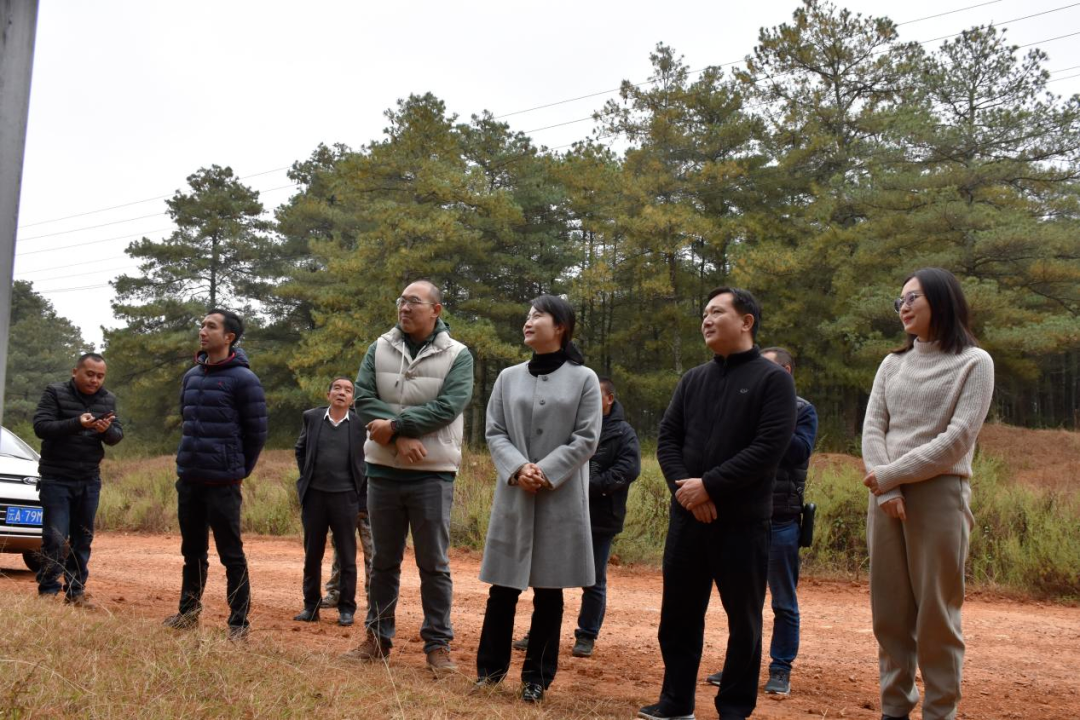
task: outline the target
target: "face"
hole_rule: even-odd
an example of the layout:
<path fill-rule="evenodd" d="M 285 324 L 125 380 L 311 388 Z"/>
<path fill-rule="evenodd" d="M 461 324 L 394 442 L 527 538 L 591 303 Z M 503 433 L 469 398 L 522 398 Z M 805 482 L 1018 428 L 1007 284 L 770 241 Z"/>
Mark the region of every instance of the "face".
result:
<path fill-rule="evenodd" d="M 725 356 L 740 346 L 744 338 L 750 336 L 753 324 L 753 315 L 741 315 L 733 306 L 734 296 L 730 293 L 723 293 L 711 299 L 704 310 L 701 329 L 705 343 L 714 353 Z"/>
<path fill-rule="evenodd" d="M 564 331 L 561 325 L 556 324 L 551 314 L 543 312 L 534 307 L 530 310 L 523 328 L 525 344 L 538 352 L 553 352 L 561 348 L 561 339 Z"/>
<path fill-rule="evenodd" d="M 199 334 L 200 348 L 210 353 L 219 352 L 228 348 L 235 337 L 233 333 L 225 331 L 224 318 L 219 312 L 205 316 L 202 322 Z"/>
<path fill-rule="evenodd" d="M 781 364 L 778 359 L 776 353 L 770 352 L 766 352 L 761 355 L 766 359 L 782 367 L 790 374 L 793 372 L 790 366 Z"/>
<path fill-rule="evenodd" d="M 930 334 L 932 313 L 929 303 L 923 294 L 922 287 L 917 278 L 912 278 L 903 286 L 901 297 L 905 301 L 900 305 L 899 316 L 906 333 L 914 335 L 925 341 L 930 340 Z"/>
<path fill-rule="evenodd" d="M 95 393 L 102 387 L 106 374 L 106 363 L 87 358 L 82 364 L 72 370 L 72 376 L 79 392 L 85 395 L 91 395 Z"/>
<path fill-rule="evenodd" d="M 327 394 L 327 398 L 331 406 L 339 409 L 351 407 L 353 403 L 354 386 L 352 382 L 344 379 L 339 379 L 334 381 L 330 389 Z"/>
<path fill-rule="evenodd" d="M 611 409 L 615 401 L 615 394 L 609 391 L 605 385 L 601 384 L 602 396 L 602 414 L 606 416 L 610 414 Z"/>
<path fill-rule="evenodd" d="M 422 282 L 415 282 L 406 287 L 399 298 L 398 321 L 403 331 L 410 336 L 421 336 L 426 337 L 433 332 L 437 319 L 441 313 L 442 305 L 433 302 L 430 284 Z"/>

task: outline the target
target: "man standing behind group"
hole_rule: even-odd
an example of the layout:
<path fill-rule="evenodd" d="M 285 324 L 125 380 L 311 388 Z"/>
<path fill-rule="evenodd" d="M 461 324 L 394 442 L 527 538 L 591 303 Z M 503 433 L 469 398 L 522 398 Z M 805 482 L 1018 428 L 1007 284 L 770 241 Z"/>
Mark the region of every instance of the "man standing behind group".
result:
<path fill-rule="evenodd" d="M 443 308 L 439 288 L 425 279 L 408 285 L 397 300 L 398 324 L 369 346 L 356 379 L 356 411 L 370 434 L 365 447 L 368 483 L 368 507 L 374 547 L 365 643 L 346 654 L 347 658 L 367 661 L 383 659 L 389 654 L 396 628 L 395 617 L 406 537 L 411 527 L 420 582 L 424 620 L 420 630 L 429 667 L 436 673 L 457 669 L 450 658 L 452 587 L 448 555 L 453 483 L 460 464 L 463 435 L 462 413 L 472 397 L 473 359 L 467 348 L 449 336 L 449 329 L 440 316 Z"/>
<path fill-rule="evenodd" d="M 123 429 L 115 414 L 115 396 L 103 388 L 107 368 L 103 356 L 88 352 L 79 358 L 69 380 L 49 385 L 45 390 L 33 418 L 34 433 L 42 440 L 39 468 L 40 481 L 39 494 L 43 509 L 42 562 L 37 574 L 39 596 L 53 597 L 61 590 L 59 576 L 63 573 L 65 601 L 77 607 L 96 609 L 84 594 L 101 486 L 99 466 L 104 456 L 103 444 L 115 445 L 123 439 Z M 70 540 L 70 550 L 64 559 L 65 542 Z"/>
<path fill-rule="evenodd" d="M 693 718 L 697 677 L 702 651 L 705 615 L 715 582 L 727 615 L 729 635 L 721 685 L 714 704 L 722 720 L 748 719 L 755 707 L 761 655 L 762 616 L 770 540 L 771 495 L 776 468 L 790 441 L 795 425 L 795 392 L 791 375 L 762 357 L 754 343 L 761 318 L 760 305 L 748 291 L 721 286 L 710 293 L 703 315 L 702 335 L 714 359 L 687 372 L 679 382 L 660 426 L 657 457 L 673 494 L 663 561 L 663 595 L 658 636 L 666 669 L 659 703 L 642 708 L 638 716 L 650 720 Z"/>
<path fill-rule="evenodd" d="M 297 483 L 304 534 L 305 561 L 303 579 L 304 609 L 293 619 L 304 622 L 314 622 L 319 620 L 321 569 L 328 531 L 332 531 L 336 557 L 339 567 L 338 625 L 352 626 L 356 609 L 357 570 L 355 529 L 359 514 L 366 509 L 366 485 L 363 445 L 366 432 L 352 408 L 354 396 L 353 380 L 338 376 L 332 381 L 327 394 L 328 404 L 304 412 L 301 433 L 295 445 L 295 455 L 301 475 Z"/>
<path fill-rule="evenodd" d="M 229 639 L 244 640 L 249 628 L 250 581 L 241 536 L 241 482 L 251 474 L 267 438 L 267 411 L 263 389 L 257 376 L 250 370 L 247 356 L 236 345 L 244 332 L 241 317 L 228 310 L 212 309 L 203 319 L 199 333 L 200 348 L 195 357 L 195 366 L 184 375 L 181 392 L 182 437 L 177 455 L 178 516 L 184 562 L 178 613 L 167 618 L 164 624 L 175 629 L 197 628 L 208 569 L 209 530 L 213 531 L 219 557 L 226 570 Z"/>
<path fill-rule="evenodd" d="M 800 617 L 796 591 L 799 577 L 800 561 L 799 553 L 802 509 L 809 461 L 815 443 L 818 420 L 814 405 L 797 396 L 797 421 L 795 431 L 777 470 L 774 488 L 768 578 L 774 618 L 770 650 L 769 678 L 764 689 L 766 694 L 790 694 L 790 672 L 799 648 Z M 771 347 L 761 351 L 763 357 L 775 363 L 793 375 L 794 360 L 785 348 Z M 721 685 L 722 671 L 707 677 L 710 684 Z"/>

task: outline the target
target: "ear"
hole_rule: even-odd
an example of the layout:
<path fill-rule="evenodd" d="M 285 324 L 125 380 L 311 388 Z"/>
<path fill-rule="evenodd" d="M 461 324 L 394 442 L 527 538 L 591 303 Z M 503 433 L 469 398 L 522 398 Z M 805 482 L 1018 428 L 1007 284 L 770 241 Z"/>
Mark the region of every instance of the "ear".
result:
<path fill-rule="evenodd" d="M 755 320 L 754 316 L 748 313 L 743 316 L 743 330 L 747 332 L 752 332 Z"/>

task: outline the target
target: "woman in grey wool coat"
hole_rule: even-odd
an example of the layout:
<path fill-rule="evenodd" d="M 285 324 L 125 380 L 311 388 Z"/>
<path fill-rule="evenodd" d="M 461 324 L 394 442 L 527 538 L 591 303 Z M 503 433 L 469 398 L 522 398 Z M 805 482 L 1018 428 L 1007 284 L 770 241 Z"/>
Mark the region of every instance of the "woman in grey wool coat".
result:
<path fill-rule="evenodd" d="M 509 669 L 516 602 L 525 587 L 533 587 L 534 595 L 528 647 L 522 671 L 522 698 L 528 702 L 539 702 L 556 674 L 563 607 L 563 588 L 591 586 L 595 582 L 588 504 L 588 461 L 597 448 L 601 426 L 601 394 L 596 374 L 583 365 L 583 357 L 571 342 L 576 320 L 571 305 L 557 296 L 543 295 L 534 300 L 524 326 L 524 342 L 535 351 L 530 361 L 505 369 L 497 378 L 487 408 L 486 438 L 498 474 L 479 579 L 491 585 L 477 656 L 478 686 L 493 685 L 504 679 Z"/>

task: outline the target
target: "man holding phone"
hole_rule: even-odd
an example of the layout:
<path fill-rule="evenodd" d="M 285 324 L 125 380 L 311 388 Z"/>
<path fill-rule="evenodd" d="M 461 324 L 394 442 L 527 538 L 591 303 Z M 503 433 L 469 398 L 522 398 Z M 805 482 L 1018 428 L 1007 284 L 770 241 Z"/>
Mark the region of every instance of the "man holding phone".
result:
<path fill-rule="evenodd" d="M 60 575 L 63 574 L 63 588 L 66 603 L 88 610 L 96 609 L 85 593 L 94 524 L 101 488 L 100 463 L 104 456 L 104 445 L 115 445 L 123 439 L 122 426 L 115 414 L 116 404 L 115 396 L 103 387 L 107 367 L 102 354 L 86 353 L 79 357 L 69 381 L 48 385 L 33 417 L 34 432 L 42 441 L 39 466 L 39 496 L 43 508 L 42 563 L 37 575 L 39 596 L 52 597 L 61 591 Z M 70 542 L 70 550 L 64 558 L 65 542 Z"/>

